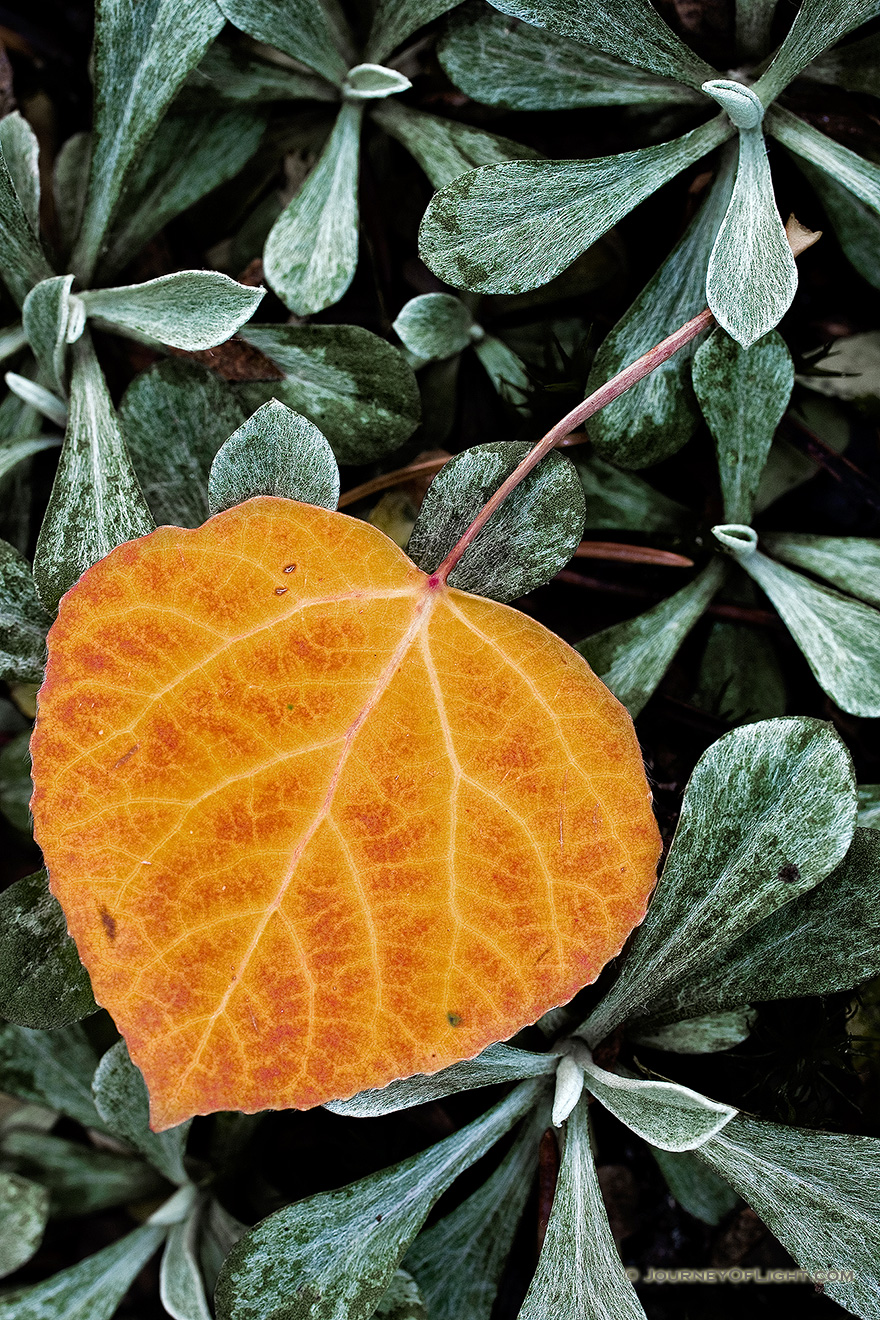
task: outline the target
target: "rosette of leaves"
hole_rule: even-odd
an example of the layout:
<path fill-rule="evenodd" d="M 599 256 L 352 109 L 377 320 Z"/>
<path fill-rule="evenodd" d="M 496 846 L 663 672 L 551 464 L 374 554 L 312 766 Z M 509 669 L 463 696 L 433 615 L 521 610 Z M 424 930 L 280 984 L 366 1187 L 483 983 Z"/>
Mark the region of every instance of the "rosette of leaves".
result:
<path fill-rule="evenodd" d="M 683 111 L 716 102 L 722 112 L 679 137 L 614 156 L 585 160 L 518 161 L 481 169 L 449 184 L 431 202 L 422 225 L 421 253 L 434 272 L 456 287 L 486 292 L 514 292 L 545 283 L 657 188 L 735 136 L 739 152 L 725 151 L 706 202 L 683 239 L 601 346 L 590 385 L 597 385 L 660 338 L 666 326 L 689 319 L 708 303 L 720 324 L 745 348 L 773 329 L 792 301 L 798 276 L 775 203 L 764 132 L 789 150 L 812 182 L 846 253 L 859 271 L 875 285 L 880 281 L 876 253 L 880 227 L 880 176 L 876 165 L 837 143 L 777 103 L 794 79 L 837 80 L 844 88 L 869 88 L 876 65 L 876 38 L 870 36 L 833 51 L 834 43 L 878 14 L 875 0 L 858 0 L 830 7 L 817 0 L 805 0 L 779 50 L 771 50 L 775 4 L 736 5 L 738 67 L 735 81 L 710 68 L 672 32 L 647 0 L 612 6 L 568 0 L 492 0 L 497 13 L 473 4 L 457 11 L 440 46 L 440 58 L 454 82 L 477 100 L 514 109 L 558 109 L 602 105 L 661 106 Z M 632 468 L 659 460 L 680 447 L 694 430 L 696 414 L 683 353 L 601 414 L 592 431 L 603 455 Z"/>
<path fill-rule="evenodd" d="M 394 99 L 412 85 L 406 76 L 387 62 L 419 29 L 453 7 L 455 0 L 382 0 L 376 7 L 366 41 L 362 44 L 334 0 L 294 0 L 281 6 L 268 0 L 223 0 L 222 11 L 240 30 L 297 62 L 294 68 L 218 44 L 209 53 L 190 84 L 239 104 L 246 101 L 315 101 L 338 104 L 335 122 L 317 161 L 299 190 L 273 223 L 265 245 L 263 260 L 266 280 L 290 310 L 299 315 L 313 314 L 339 301 L 353 280 L 358 258 L 358 180 L 360 145 L 365 114 L 403 144 L 437 188 L 478 165 L 536 155 L 529 149 L 487 132 L 415 110 Z"/>

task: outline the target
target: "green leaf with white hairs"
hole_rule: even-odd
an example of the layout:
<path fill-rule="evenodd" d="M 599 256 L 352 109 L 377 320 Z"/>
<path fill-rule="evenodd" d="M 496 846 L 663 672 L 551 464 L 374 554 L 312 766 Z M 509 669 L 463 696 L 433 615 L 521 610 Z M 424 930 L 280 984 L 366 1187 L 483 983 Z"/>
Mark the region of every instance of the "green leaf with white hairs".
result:
<path fill-rule="evenodd" d="M 84 316 L 81 301 L 71 301 L 72 275 L 58 276 L 42 281 L 31 290 L 23 305 L 23 327 L 38 363 L 52 390 L 63 397 L 66 393 L 67 381 L 66 360 L 69 342 L 79 337 L 84 326 Z"/>
<path fill-rule="evenodd" d="M 775 106 L 768 112 L 766 122 L 768 130 L 793 153 L 822 170 L 875 213 L 880 214 L 880 166 L 864 159 L 781 107 Z"/>
<path fill-rule="evenodd" d="M 46 1188 L 50 1196 L 50 1212 L 53 1218 L 76 1217 L 155 1197 L 167 1190 L 167 1184 L 157 1172 L 141 1161 L 115 1152 L 84 1145 L 53 1134 L 21 1126 L 4 1135 L 0 1147 L 4 1163 L 21 1175 L 32 1178 Z"/>
<path fill-rule="evenodd" d="M 449 576 L 449 585 L 503 602 L 516 599 L 550 580 L 571 559 L 583 533 L 585 510 L 583 490 L 574 465 L 554 450 L 514 489 L 467 549 Z M 428 573 L 435 571 L 494 492 L 531 450 L 527 443 L 503 441 L 473 447 L 453 457 L 432 481 L 418 515 L 407 551 L 416 564 Z"/>
<path fill-rule="evenodd" d="M 79 230 L 87 196 L 91 153 L 91 133 L 80 132 L 66 139 L 59 149 L 54 164 L 52 183 L 53 195 L 61 248 L 65 255 L 71 251 Z"/>
<path fill-rule="evenodd" d="M 543 1082 L 527 1081 L 477 1120 L 420 1154 L 338 1190 L 320 1193 L 280 1210 L 253 1228 L 232 1250 L 223 1266 L 214 1299 L 218 1320 L 264 1320 L 265 1315 L 284 1310 L 294 1320 L 366 1320 L 373 1315 L 400 1262 L 435 1202 L 458 1176 L 485 1154 L 534 1104 Z"/>
<path fill-rule="evenodd" d="M 41 1243 L 49 1215 L 49 1195 L 44 1187 L 14 1172 L 0 1170 L 0 1278 L 4 1278 L 26 1263 L 37 1251 Z"/>
<path fill-rule="evenodd" d="M 748 1039 L 756 1013 L 748 1008 L 737 1008 L 673 1021 L 665 1025 L 645 1024 L 627 1034 L 634 1043 L 669 1052 L 690 1055 L 725 1051 Z"/>
<path fill-rule="evenodd" d="M 412 1272 L 427 1303 L 430 1320 L 490 1320 L 501 1277 L 534 1180 L 540 1139 L 547 1125 L 546 1106 L 540 1105 L 527 1117 L 507 1155 L 492 1175 L 471 1195 L 445 1217 L 418 1236 L 404 1258 L 405 1268 Z"/>
<path fill-rule="evenodd" d="M 254 314 L 265 293 L 264 289 L 244 285 L 217 271 L 192 270 L 172 273 L 140 284 L 88 291 L 79 295 L 89 319 L 99 326 L 137 339 L 190 351 L 204 350 L 219 345 L 232 337 Z"/>
<path fill-rule="evenodd" d="M 490 334 L 485 334 L 474 341 L 474 348 L 479 361 L 488 375 L 496 391 L 513 406 L 525 413 L 529 413 L 528 394 L 531 387 L 527 370 L 522 360 L 502 339 Z"/>
<path fill-rule="evenodd" d="M 449 358 L 465 349 L 484 333 L 476 323 L 470 311 L 460 299 L 448 293 L 430 293 L 409 299 L 393 323 L 393 329 L 406 348 L 417 357 L 424 360 Z"/>
<path fill-rule="evenodd" d="M 456 286 L 488 293 L 519 293 L 548 282 L 643 200 L 676 175 L 726 140 L 734 130 L 726 116 L 719 116 L 677 139 L 638 150 L 590 160 L 518 161 L 484 168 L 452 181 L 433 198 L 422 221 L 419 250 L 424 261 L 442 279 Z"/>
<path fill-rule="evenodd" d="M 28 1101 L 54 1109 L 90 1128 L 104 1130 L 104 1124 L 94 1105 L 91 1089 L 91 1081 L 97 1061 L 95 1052 L 81 1025 L 73 1024 L 50 1031 L 35 1030 L 8 1023 L 0 1025 L 0 1090 Z"/>
<path fill-rule="evenodd" d="M 375 63 L 365 63 L 354 66 L 347 74 L 343 90 L 344 97 L 349 100 L 378 100 L 403 92 L 412 86 L 411 81 L 404 75 L 393 69 Z"/>
<path fill-rule="evenodd" d="M 88 975 L 81 963 L 74 942 L 68 933 L 66 919 L 58 902 L 49 891 L 47 871 L 42 870 L 16 881 L 0 895 L 0 1017 L 22 1026 L 40 1029 L 54 1029 L 80 1020 L 97 1010 Z"/>
<path fill-rule="evenodd" d="M 159 1133 L 153 1132 L 149 1125 L 149 1095 L 141 1073 L 130 1058 L 124 1041 L 120 1040 L 104 1054 L 94 1074 L 92 1085 L 95 1105 L 108 1130 L 128 1143 L 169 1180 L 178 1184 L 187 1184 L 188 1179 L 183 1160 L 192 1119 Z"/>
<path fill-rule="evenodd" d="M 206 1206 L 206 1198 L 202 1196 L 194 1202 L 187 1216 L 171 1228 L 162 1258 L 160 1270 L 160 1299 L 165 1310 L 175 1320 L 211 1320 L 212 1312 L 208 1302 L 198 1257 L 201 1228 Z"/>
<path fill-rule="evenodd" d="M 724 582 L 725 572 L 723 563 L 714 557 L 692 582 L 643 614 L 605 629 L 579 642 L 575 647 L 635 719 L 658 686 L 684 639 L 702 615 Z"/>
<path fill-rule="evenodd" d="M 27 458 L 45 450 L 59 447 L 61 442 L 60 437 L 46 436 L 36 436 L 32 438 L 15 438 L 5 441 L 0 440 L 0 481 Z M 0 622 L 0 635 L 2 635 L 2 622 Z M 2 642 L 0 642 L 0 653 L 2 653 Z M 0 569 L 0 578 L 2 578 L 2 569 Z"/>
<path fill-rule="evenodd" d="M 274 47 L 320 74 L 330 82 L 341 88 L 348 69 L 348 62 L 337 44 L 335 24 L 321 0 L 285 0 L 284 5 L 271 0 L 218 0 L 225 17 L 242 31 L 259 41 Z"/>
<path fill-rule="evenodd" d="M 786 687 L 776 650 L 772 642 L 759 627 L 728 620 L 717 620 L 712 623 L 700 666 L 697 688 L 692 698 L 693 704 L 722 720 L 730 726 L 783 715 L 786 707 Z"/>
<path fill-rule="evenodd" d="M 830 537 L 813 535 L 806 533 L 769 533 L 762 537 L 762 543 L 772 556 L 796 568 L 804 569 L 824 579 L 842 591 L 847 592 L 873 605 L 880 606 L 880 541 L 856 537 Z"/>
<path fill-rule="evenodd" d="M 366 60 L 383 61 L 398 47 L 420 28 L 455 7 L 459 0 L 380 0 L 376 6 L 365 53 Z"/>
<path fill-rule="evenodd" d="M 693 384 L 702 411 L 715 441 L 725 515 L 729 522 L 747 522 L 752 516 L 755 498 L 776 429 L 786 411 L 794 383 L 794 366 L 787 348 L 778 332 L 772 331 L 748 348 L 744 348 L 719 328 L 698 348 L 693 361 Z"/>
<path fill-rule="evenodd" d="M 847 258 L 859 273 L 875 287 L 880 288 L 880 216 L 876 209 L 868 206 L 829 174 L 798 156 L 795 162 L 814 188 L 833 226 L 837 238 Z"/>
<path fill-rule="evenodd" d="M 0 118 L 0 152 L 12 178 L 13 184 L 34 235 L 40 237 L 40 197 L 39 144 L 33 129 L 17 110 Z"/>
<path fill-rule="evenodd" d="M 15 324 L 0 330 L 0 361 L 5 360 L 19 352 L 29 344 L 29 339 L 22 325 Z"/>
<path fill-rule="evenodd" d="M 331 1112 L 348 1117 L 369 1118 L 391 1113 L 464 1091 L 470 1091 L 483 1086 L 503 1084 L 552 1073 L 558 1065 L 558 1056 L 534 1053 L 495 1043 L 474 1058 L 457 1063 L 432 1074 L 420 1074 L 391 1082 L 384 1087 L 363 1091 L 348 1099 L 328 1102 L 325 1106 Z"/>
<path fill-rule="evenodd" d="M 211 46 L 196 69 L 189 76 L 185 91 L 195 94 L 204 93 L 227 100 L 254 103 L 290 100 L 338 101 L 340 89 L 321 77 L 259 58 L 239 45 L 232 46 L 220 41 Z"/>
<path fill-rule="evenodd" d="M 880 1316 L 880 1204 L 880 1141 L 872 1138 L 786 1127 L 740 1116 L 698 1151 L 698 1157 L 728 1182 L 749 1203 L 799 1265 L 823 1282 L 823 1293 L 856 1315 L 872 1320 Z"/>
<path fill-rule="evenodd" d="M 696 88 L 713 76 L 713 70 L 674 34 L 648 0 L 550 0 L 492 0 L 494 7 L 504 13 L 596 47 L 629 63 Z"/>
<path fill-rule="evenodd" d="M 269 284 L 290 310 L 299 315 L 310 315 L 338 302 L 350 285 L 358 262 L 358 165 L 363 106 L 360 102 L 345 102 L 341 108 L 334 127 L 317 162 L 297 193 L 275 222 L 266 241 L 264 253 L 265 276 Z"/>
<path fill-rule="evenodd" d="M 393 1276 L 374 1313 L 375 1320 L 430 1320 L 416 1280 L 406 1271 L 399 1268 Z"/>
<path fill-rule="evenodd" d="M 22 161 L 17 151 L 16 134 L 11 141 L 5 142 L 0 136 L 0 274 L 18 305 L 22 305 L 27 294 L 34 285 L 54 274 L 44 254 L 37 230 L 32 226 L 29 212 L 33 210 L 33 193 L 28 187 L 28 171 L 22 167 Z M 17 184 L 22 186 L 24 197 L 19 196 Z M 9 160 L 5 157 L 8 149 Z"/>
<path fill-rule="evenodd" d="M 30 839 L 32 832 L 32 821 L 29 806 L 33 791 L 29 742 L 30 730 L 25 730 L 11 737 L 0 750 L 0 812 L 12 826 Z"/>
<path fill-rule="evenodd" d="M 42 605 L 29 565 L 14 547 L 0 540 L 0 678 L 8 682 L 41 682 L 46 656 L 45 638 L 53 618 Z"/>
<path fill-rule="evenodd" d="M 827 50 L 850 31 L 880 14 L 880 0 L 838 0 L 831 6 L 824 0 L 804 0 L 785 39 L 770 65 L 754 85 L 754 90 L 765 105 L 769 105 L 812 60 Z"/>
<path fill-rule="evenodd" d="M 213 459 L 222 444 L 242 423 L 246 415 L 231 385 L 197 364 L 171 359 L 147 369 L 130 384 L 120 404 L 120 422 L 136 473 L 147 502 L 158 524 L 198 527 L 210 516 L 208 497 L 208 477 Z"/>
<path fill-rule="evenodd" d="M 272 495 L 335 510 L 338 503 L 340 482 L 339 471 L 332 449 L 323 434 L 306 418 L 273 399 L 263 405 L 222 445 L 213 462 L 208 481 L 208 495 L 211 512 L 218 513 L 257 495 Z"/>
<path fill-rule="evenodd" d="M 585 492 L 587 507 L 587 529 L 609 529 L 678 535 L 690 533 L 694 515 L 686 507 L 651 486 L 641 478 L 618 469 L 592 452 L 587 458 L 573 458 Z"/>
<path fill-rule="evenodd" d="M 146 1224 L 76 1265 L 63 1270 L 40 1283 L 9 1291 L 0 1298 L 0 1320 L 80 1320 L 109 1320 L 137 1275 L 162 1242 L 167 1232 L 165 1227 Z"/>
<path fill-rule="evenodd" d="M 858 823 L 863 828 L 880 829 L 880 785 L 871 785 L 865 784 L 858 787 L 859 806 L 858 811 Z"/>
<path fill-rule="evenodd" d="M 99 282 L 106 283 L 120 271 L 164 225 L 238 173 L 259 148 L 267 124 L 265 114 L 249 109 L 234 109 L 220 114 L 214 109 L 199 116 L 173 114 L 165 118 L 130 172 L 98 269 Z"/>
<path fill-rule="evenodd" d="M 478 167 L 523 159 L 538 159 L 539 152 L 511 140 L 468 125 L 422 112 L 395 101 L 387 101 L 377 105 L 370 117 L 406 148 L 423 170 L 435 188 L 442 188 L 456 178 Z"/>
<path fill-rule="evenodd" d="M 610 1228 L 593 1158 L 587 1102 L 584 1096 L 567 1121 L 562 1159 L 548 1224 L 537 1267 L 517 1320 L 626 1320 L 645 1320 L 645 1314 L 624 1269 Z"/>
<path fill-rule="evenodd" d="M 645 920 L 635 933 L 618 978 L 580 1031 L 594 1045 L 622 1021 L 649 1018 L 654 1008 L 672 995 L 676 985 L 720 956 L 724 949 L 775 911 L 823 881 L 848 852 L 855 827 L 856 787 L 847 749 L 828 725 L 800 716 L 745 725 L 723 736 L 702 755 L 688 783 L 673 843 Z"/>
<path fill-rule="evenodd" d="M 590 393 L 669 334 L 669 327 L 681 325 L 698 314 L 706 306 L 705 275 L 711 250 L 731 197 L 736 157 L 732 143 L 721 155 L 717 171 L 705 201 L 677 246 L 603 341 L 592 364 L 587 388 Z M 691 342 L 587 422 L 595 454 L 626 467 L 642 467 L 659 461 L 677 451 L 690 439 L 700 418 L 688 370 L 697 343 Z"/>
<path fill-rule="evenodd" d="M 880 97 L 880 85 L 877 78 L 877 69 L 880 64 L 880 33 L 875 32 L 866 37 L 826 51 L 804 68 L 802 75 L 810 80 Z"/>
<path fill-rule="evenodd" d="M 3 378 L 11 391 L 25 403 L 40 413 L 55 425 L 64 429 L 67 423 L 67 408 L 63 400 L 50 390 L 27 377 L 8 370 Z"/>
<path fill-rule="evenodd" d="M 783 566 L 757 550 L 757 537 L 751 528 L 730 524 L 713 528 L 713 533 L 726 550 L 759 585 L 772 602 L 803 653 L 819 684 L 841 708 L 849 713 L 869 717 L 880 717 L 880 611 L 858 600 L 816 583 L 801 574 Z"/>
<path fill-rule="evenodd" d="M 715 1227 L 739 1203 L 739 1195 L 722 1179 L 717 1177 L 707 1165 L 693 1152 L 667 1152 L 652 1146 L 651 1151 L 674 1198 L 689 1214 Z"/>
<path fill-rule="evenodd" d="M 224 24 L 223 15 L 213 0 L 144 0 L 134 5 L 127 0 L 99 0 L 96 11 L 93 56 L 95 93 L 94 126 L 88 191 L 80 229 L 70 266 L 83 286 L 89 286 L 109 226 L 113 220 L 127 173 L 143 151 L 180 86 Z"/>
<path fill-rule="evenodd" d="M 421 409 L 417 382 L 401 351 L 361 327 L 336 325 L 247 325 L 240 336 L 269 357 L 284 374 L 285 380 L 240 386 L 239 393 L 249 412 L 273 396 L 312 421 L 326 435 L 339 463 L 363 463 L 377 459 L 399 447 L 412 434 L 420 419 Z"/>
<path fill-rule="evenodd" d="M 799 377 L 798 382 L 813 393 L 849 403 L 866 404 L 871 410 L 880 399 L 880 329 L 846 336 L 833 342 L 828 353 L 813 364 L 815 374 L 805 374 Z M 822 437 L 840 452 L 848 441 L 848 434 L 843 443 L 838 445 Z"/>
<path fill-rule="evenodd" d="M 121 543 L 152 531 L 154 524 L 132 468 L 115 413 L 88 334 L 74 344 L 69 421 L 59 464 L 35 553 L 34 575 L 42 601 L 50 610 L 55 610 L 61 597 L 89 566 Z"/>
<path fill-rule="evenodd" d="M 515 22 L 479 3 L 460 6 L 451 17 L 437 48 L 440 62 L 453 83 L 476 101 L 513 110 L 554 110 L 607 105 L 705 103 L 700 92 L 675 80 L 660 78 L 601 50 L 524 22 Z"/>

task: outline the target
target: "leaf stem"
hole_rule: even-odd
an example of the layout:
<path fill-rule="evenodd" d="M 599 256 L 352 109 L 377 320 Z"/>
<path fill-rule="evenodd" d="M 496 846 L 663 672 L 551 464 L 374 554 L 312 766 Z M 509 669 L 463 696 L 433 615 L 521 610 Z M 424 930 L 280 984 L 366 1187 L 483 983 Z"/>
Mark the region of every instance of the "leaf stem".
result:
<path fill-rule="evenodd" d="M 431 587 L 443 586 L 464 553 L 505 499 L 559 442 L 589 417 L 616 399 L 666 361 L 701 332 L 716 323 L 712 312 L 707 308 L 607 382 L 560 420 L 534 447 L 492 496 L 430 578 Z"/>

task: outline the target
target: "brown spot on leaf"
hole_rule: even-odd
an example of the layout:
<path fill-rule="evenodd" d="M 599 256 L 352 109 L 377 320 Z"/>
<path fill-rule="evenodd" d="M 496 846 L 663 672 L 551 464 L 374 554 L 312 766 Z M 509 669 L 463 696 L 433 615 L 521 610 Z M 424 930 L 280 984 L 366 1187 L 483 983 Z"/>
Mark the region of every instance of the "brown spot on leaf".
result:
<path fill-rule="evenodd" d="M 117 924 L 116 920 L 105 907 L 101 907 L 100 912 L 100 919 L 110 941 L 115 940 L 117 928 Z"/>
<path fill-rule="evenodd" d="M 799 881 L 801 877 L 800 871 L 797 865 L 793 863 L 785 863 L 779 870 L 777 878 L 781 881 L 787 883 L 795 883 Z"/>

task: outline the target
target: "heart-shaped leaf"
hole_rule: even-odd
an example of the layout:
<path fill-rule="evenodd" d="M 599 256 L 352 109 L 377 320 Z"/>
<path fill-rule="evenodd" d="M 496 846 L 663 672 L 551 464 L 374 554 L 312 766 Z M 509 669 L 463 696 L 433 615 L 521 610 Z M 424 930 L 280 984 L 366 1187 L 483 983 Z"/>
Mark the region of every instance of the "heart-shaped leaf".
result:
<path fill-rule="evenodd" d="M 459 353 L 482 334 L 470 311 L 460 299 L 445 293 L 429 293 L 411 299 L 401 310 L 393 324 L 393 329 L 407 349 L 417 357 L 426 360 L 447 358 Z"/>
<path fill-rule="evenodd" d="M 262 406 L 224 443 L 213 461 L 208 483 L 209 502 L 212 513 L 220 512 L 257 495 L 275 495 L 335 510 L 338 502 L 340 483 L 338 466 L 327 440 L 310 421 L 273 399 Z"/>
<path fill-rule="evenodd" d="M 658 840 L 630 719 L 573 651 L 526 616 L 436 584 L 370 525 L 308 505 L 263 496 L 216 516 L 198 530 L 163 528 L 110 554 L 67 595 L 53 633 L 34 742 L 36 818 L 52 881 L 100 1001 L 110 1009 L 151 1089 L 153 1125 L 165 1129 L 195 1112 L 313 1105 L 470 1057 L 562 1001 L 595 976 L 641 918 L 652 883 Z"/>

